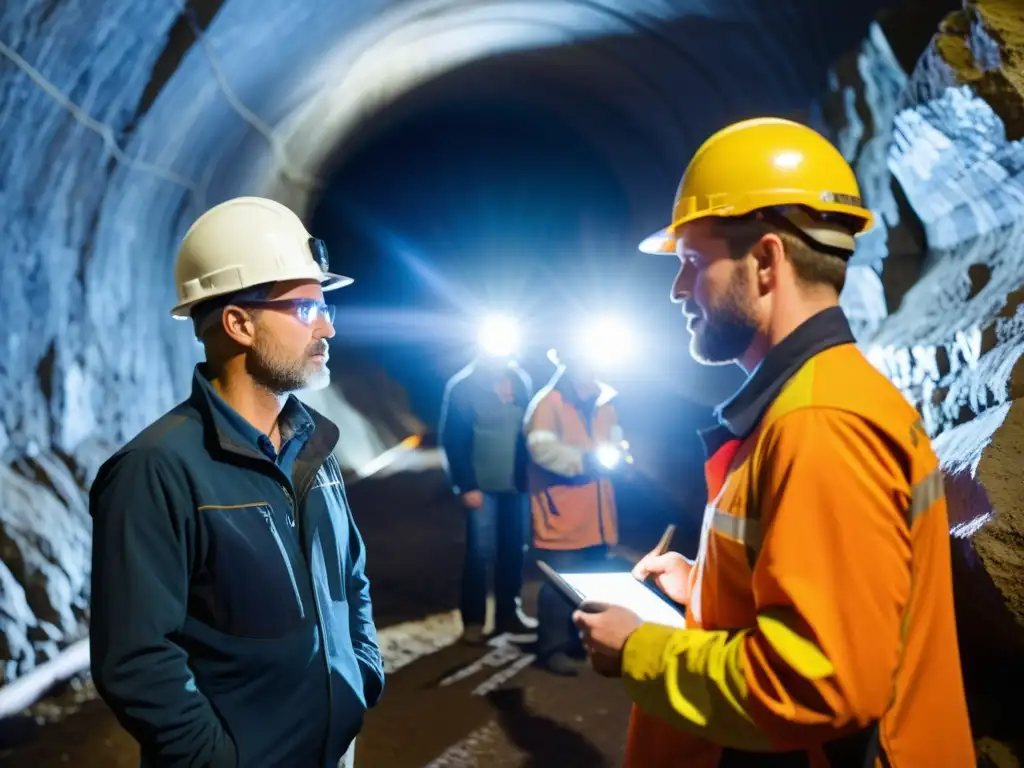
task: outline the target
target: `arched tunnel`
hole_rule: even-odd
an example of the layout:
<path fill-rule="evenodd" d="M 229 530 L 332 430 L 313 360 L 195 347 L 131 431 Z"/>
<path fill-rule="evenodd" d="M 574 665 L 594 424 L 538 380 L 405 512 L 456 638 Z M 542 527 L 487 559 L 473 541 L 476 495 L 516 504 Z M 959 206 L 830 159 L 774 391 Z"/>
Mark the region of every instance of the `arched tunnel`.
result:
<path fill-rule="evenodd" d="M 547 355 L 590 317 L 623 317 L 632 335 L 632 362 L 610 378 L 636 459 L 635 476 L 618 484 L 624 553 L 643 552 L 673 522 L 680 552 L 695 553 L 706 494 L 698 429 L 714 423 L 713 408 L 743 384 L 739 367 L 697 365 L 669 290 L 678 263 L 638 252 L 638 242 L 665 224 L 681 173 L 702 141 L 730 122 L 763 115 L 791 118 L 821 131 L 849 160 L 878 223 L 859 243 L 841 299 L 862 350 L 919 411 L 945 471 L 961 649 L 979 765 L 1018 765 L 1024 732 L 1004 713 L 1008 675 L 1024 670 L 1024 518 L 1021 507 L 1021 297 L 1024 280 L 1024 16 L 1012 0 L 870 0 L 845 6 L 813 0 L 428 0 L 270 3 L 257 0 L 14 2 L 0 9 L 0 213 L 7 250 L 0 263 L 0 395 L 0 633 L 4 686 L 0 693 L 0 759 L 13 765 L 133 765 L 139 753 L 88 683 L 90 528 L 88 490 L 100 466 L 114 451 L 185 397 L 202 350 L 190 324 L 172 320 L 174 255 L 186 230 L 208 207 L 243 194 L 267 197 L 289 206 L 327 246 L 331 268 L 356 280 L 330 299 L 338 305 L 331 351 L 332 386 L 305 399 L 340 426 L 338 457 L 363 538 L 388 682 L 380 707 L 369 713 L 354 756 L 359 766 L 621 765 L 629 706 L 615 682 L 583 676 L 575 689 L 490 650 L 482 662 L 458 644 L 457 604 L 465 531 L 434 446 L 445 382 L 471 360 L 480 319 L 497 311 L 518 317 L 527 341 L 522 363 L 538 389 L 555 371 Z M 394 736 L 413 717 L 405 742 Z"/>

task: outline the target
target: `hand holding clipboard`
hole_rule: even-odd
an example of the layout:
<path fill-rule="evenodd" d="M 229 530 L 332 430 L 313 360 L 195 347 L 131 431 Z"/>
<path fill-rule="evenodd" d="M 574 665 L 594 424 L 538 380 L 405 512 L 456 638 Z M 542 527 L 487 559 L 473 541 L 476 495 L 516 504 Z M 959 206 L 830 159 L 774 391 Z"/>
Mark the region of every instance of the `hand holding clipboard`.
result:
<path fill-rule="evenodd" d="M 675 527 L 669 525 L 655 550 L 640 561 L 632 571 L 600 572 L 558 572 L 542 561 L 538 561 L 538 567 L 551 586 L 576 610 L 596 614 L 612 604 L 628 608 L 640 616 L 643 620 L 655 623 L 679 626 L 684 624 L 683 616 L 672 602 L 672 598 L 665 595 L 648 576 L 657 574 L 653 569 L 650 574 L 636 571 L 642 564 L 662 556 L 668 550 Z"/>
<path fill-rule="evenodd" d="M 621 674 L 623 648 L 634 631 L 646 622 L 683 628 L 686 620 L 678 609 L 656 594 L 656 590 L 644 583 L 647 578 L 661 579 L 660 564 L 673 553 L 667 552 L 675 527 L 670 525 L 656 548 L 646 556 L 629 573 L 587 575 L 573 584 L 573 574 L 557 574 L 571 590 L 575 587 L 577 594 L 587 591 L 593 593 L 577 603 L 579 609 L 572 615 L 593 669 L 603 676 L 617 676 Z M 589 589 L 579 589 L 588 585 L 587 578 L 593 579 L 594 586 Z M 601 577 L 612 577 L 601 584 Z"/>

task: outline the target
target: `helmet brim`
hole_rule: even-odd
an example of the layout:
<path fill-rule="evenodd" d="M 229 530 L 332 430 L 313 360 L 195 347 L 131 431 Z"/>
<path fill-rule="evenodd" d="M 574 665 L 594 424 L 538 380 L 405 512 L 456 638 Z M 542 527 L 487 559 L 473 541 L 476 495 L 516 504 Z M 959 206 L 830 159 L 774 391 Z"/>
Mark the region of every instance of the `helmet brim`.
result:
<path fill-rule="evenodd" d="M 649 236 L 642 241 L 639 246 L 639 250 L 644 253 L 654 255 L 676 255 L 676 251 L 677 237 L 671 233 L 671 227 L 667 227 Z"/>
<path fill-rule="evenodd" d="M 325 292 L 330 291 L 349 286 L 355 282 L 353 278 L 344 275 L 333 273 L 325 273 L 321 279 L 321 290 Z"/>

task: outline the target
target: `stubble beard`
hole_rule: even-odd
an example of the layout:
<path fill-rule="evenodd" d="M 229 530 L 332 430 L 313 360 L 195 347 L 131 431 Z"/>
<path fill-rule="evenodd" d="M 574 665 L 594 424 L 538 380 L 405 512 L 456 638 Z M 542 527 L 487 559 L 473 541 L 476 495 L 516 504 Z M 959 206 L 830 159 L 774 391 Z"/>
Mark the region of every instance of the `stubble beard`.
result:
<path fill-rule="evenodd" d="M 284 395 L 300 390 L 314 391 L 326 388 L 330 383 L 330 372 L 326 364 L 313 359 L 314 354 L 325 351 L 323 342 L 316 342 L 297 356 L 289 356 L 288 352 L 264 335 L 258 335 L 247 357 L 247 368 L 254 381 L 263 388 L 277 395 Z"/>

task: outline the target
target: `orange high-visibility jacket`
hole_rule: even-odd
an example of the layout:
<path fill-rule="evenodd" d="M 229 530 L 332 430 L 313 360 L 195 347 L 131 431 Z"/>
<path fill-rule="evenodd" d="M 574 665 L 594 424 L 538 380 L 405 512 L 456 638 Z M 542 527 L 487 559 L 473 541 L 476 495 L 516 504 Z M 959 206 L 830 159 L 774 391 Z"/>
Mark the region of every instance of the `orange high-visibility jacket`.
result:
<path fill-rule="evenodd" d="M 710 440 L 707 473 L 709 496 L 698 555 L 691 573 L 691 599 L 684 631 L 645 623 L 630 637 L 624 650 L 623 676 L 634 703 L 626 761 L 628 768 L 706 768 L 730 766 L 891 766 L 895 768 L 969 768 L 975 760 L 963 688 L 954 616 L 947 513 L 938 463 L 916 411 L 858 350 L 840 308 L 817 314 L 774 348 L 739 393 L 719 411 L 723 426 Z"/>
<path fill-rule="evenodd" d="M 530 496 L 534 548 L 553 550 L 573 550 L 618 543 L 618 526 L 614 490 L 608 478 L 597 479 L 587 475 L 583 455 L 603 442 L 621 442 L 622 432 L 613 403 L 615 391 L 603 384 L 596 398 L 583 402 L 560 368 L 551 381 L 535 397 L 527 411 L 524 428 L 530 460 L 527 471 L 527 485 Z"/>

